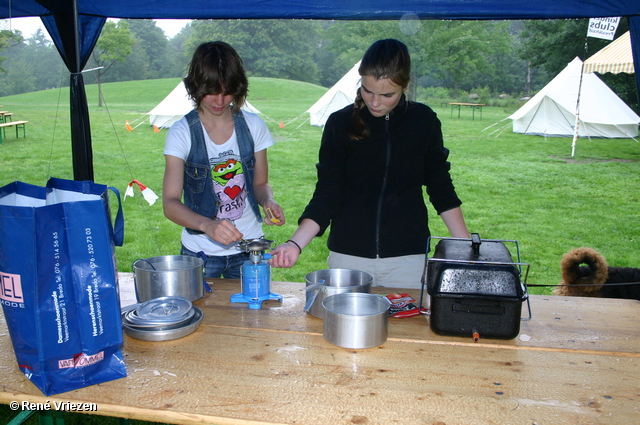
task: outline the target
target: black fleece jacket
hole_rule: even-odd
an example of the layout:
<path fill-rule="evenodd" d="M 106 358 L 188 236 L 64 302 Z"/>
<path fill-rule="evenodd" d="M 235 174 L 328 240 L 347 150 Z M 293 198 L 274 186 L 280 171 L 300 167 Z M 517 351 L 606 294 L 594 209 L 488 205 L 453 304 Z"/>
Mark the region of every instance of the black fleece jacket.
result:
<path fill-rule="evenodd" d="M 426 253 L 426 245 L 429 234 L 427 211 L 422 191 L 425 185 L 430 200 L 438 214 L 461 205 L 449 174 L 450 164 L 447 160 L 449 152 L 443 145 L 441 124 L 434 111 L 424 104 L 406 101 L 403 96 L 396 108 L 386 117 L 373 117 L 366 107 L 360 112 L 372 135 L 364 140 L 352 140 L 347 134 L 347 127 L 355 106 L 351 105 L 330 115 L 324 128 L 317 167 L 318 181 L 312 198 L 299 220 L 308 218 L 320 225 L 319 237 L 331 225 L 328 244 L 330 250 L 340 253 L 368 258 L 387 257 Z"/>

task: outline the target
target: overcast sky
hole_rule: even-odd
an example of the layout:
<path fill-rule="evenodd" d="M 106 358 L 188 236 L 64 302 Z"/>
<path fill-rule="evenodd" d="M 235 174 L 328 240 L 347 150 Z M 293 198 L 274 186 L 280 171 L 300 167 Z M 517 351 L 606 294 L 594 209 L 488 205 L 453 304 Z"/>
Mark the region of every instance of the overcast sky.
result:
<path fill-rule="evenodd" d="M 22 32 L 23 37 L 28 38 L 32 36 L 36 32 L 38 28 L 42 28 L 44 32 L 48 35 L 40 18 L 35 17 L 31 18 L 16 18 L 0 20 L 0 28 L 4 29 L 19 30 Z M 179 32 L 189 20 L 156 20 L 157 24 L 165 33 L 167 37 L 171 38 Z"/>

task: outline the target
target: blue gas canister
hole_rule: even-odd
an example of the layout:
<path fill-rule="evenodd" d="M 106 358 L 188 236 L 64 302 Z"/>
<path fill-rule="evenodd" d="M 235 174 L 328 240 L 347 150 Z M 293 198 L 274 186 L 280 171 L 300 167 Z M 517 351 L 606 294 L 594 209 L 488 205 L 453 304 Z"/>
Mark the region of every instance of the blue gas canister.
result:
<path fill-rule="evenodd" d="M 244 240 L 240 242 L 240 247 L 246 250 L 249 254 L 249 260 L 245 261 L 241 268 L 241 286 L 242 292 L 232 295 L 230 301 L 233 303 L 244 302 L 248 303 L 249 309 L 260 309 L 264 300 L 275 300 L 282 301 L 282 296 L 270 292 L 271 279 L 270 266 L 267 260 L 271 258 L 271 254 L 265 254 L 265 250 L 270 248 L 272 241 L 262 238 L 246 241 Z"/>

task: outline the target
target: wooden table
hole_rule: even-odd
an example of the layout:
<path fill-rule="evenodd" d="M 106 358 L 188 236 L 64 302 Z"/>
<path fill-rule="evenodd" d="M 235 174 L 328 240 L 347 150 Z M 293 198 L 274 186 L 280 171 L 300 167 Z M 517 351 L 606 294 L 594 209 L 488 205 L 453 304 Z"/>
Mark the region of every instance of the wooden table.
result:
<path fill-rule="evenodd" d="M 462 106 L 466 106 L 471 108 L 472 112 L 472 120 L 474 120 L 475 114 L 475 109 L 479 110 L 480 114 L 480 120 L 482 117 L 482 107 L 487 105 L 483 104 L 471 103 L 459 103 L 453 102 L 455 103 L 448 103 L 451 107 L 451 116 L 452 118 L 454 109 L 457 109 L 458 113 L 458 118 L 460 118 L 460 110 Z"/>
<path fill-rule="evenodd" d="M 531 296 L 532 320 L 522 322 L 520 337 L 508 341 L 438 336 L 429 329 L 427 315 L 390 320 L 388 341 L 379 347 L 362 350 L 343 349 L 327 343 L 322 336 L 322 321 L 303 312 L 303 283 L 272 282 L 271 291 L 283 296 L 283 301 L 265 301 L 260 310 L 250 310 L 245 303 L 229 303 L 230 295 L 241 291 L 239 280 L 213 280 L 213 291 L 194 303 L 205 313 L 199 330 L 179 340 L 149 343 L 125 336 L 124 353 L 128 377 L 47 398 L 18 371 L 4 319 L 0 325 L 0 403 L 25 400 L 34 402 L 59 401 L 98 403 L 94 414 L 179 424 L 254 424 L 258 423 L 317 424 L 625 424 L 640 423 L 640 343 L 638 339 L 639 301 L 551 296 Z M 419 290 L 405 290 L 419 300 Z"/>

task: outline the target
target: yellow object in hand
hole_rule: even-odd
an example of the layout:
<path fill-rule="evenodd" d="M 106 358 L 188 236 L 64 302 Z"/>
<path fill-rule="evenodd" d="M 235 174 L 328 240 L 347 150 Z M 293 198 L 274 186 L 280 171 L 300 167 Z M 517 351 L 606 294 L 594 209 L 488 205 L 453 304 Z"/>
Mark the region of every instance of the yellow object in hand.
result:
<path fill-rule="evenodd" d="M 267 208 L 268 213 L 269 211 L 270 218 L 269 218 L 271 222 L 275 223 L 279 223 L 280 221 L 279 219 L 275 217 L 275 216 L 270 208 Z"/>

